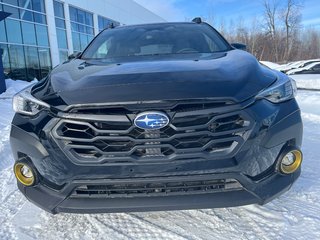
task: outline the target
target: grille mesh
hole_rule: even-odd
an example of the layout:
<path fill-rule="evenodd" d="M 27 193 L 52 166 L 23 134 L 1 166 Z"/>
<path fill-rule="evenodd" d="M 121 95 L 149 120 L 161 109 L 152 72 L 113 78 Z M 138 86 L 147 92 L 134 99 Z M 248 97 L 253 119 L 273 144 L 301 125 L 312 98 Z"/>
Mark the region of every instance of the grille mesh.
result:
<path fill-rule="evenodd" d="M 241 184 L 237 180 L 233 179 L 225 179 L 221 180 L 201 180 L 183 181 L 181 182 L 177 181 L 165 182 L 161 181 L 156 183 L 155 182 L 129 183 L 100 184 L 90 185 L 82 185 L 77 187 L 72 193 L 71 198 L 113 198 L 134 197 L 157 196 L 165 196 L 193 194 L 211 193 L 216 192 L 241 190 L 242 188 Z"/>
<path fill-rule="evenodd" d="M 240 111 L 224 114 L 217 113 L 217 108 L 210 108 L 215 104 L 200 105 L 203 107 L 192 105 L 191 107 L 183 103 L 181 106 L 176 104 L 169 109 L 162 110 L 170 117 L 170 124 L 164 128 L 159 130 L 143 130 L 134 126 L 133 121 L 137 114 L 142 111 L 132 110 L 123 110 L 121 113 L 121 108 L 109 108 L 109 116 L 106 109 L 98 110 L 102 113 L 94 116 L 92 110 L 78 110 L 82 114 L 84 113 L 92 119 L 80 120 L 73 120 L 61 119 L 53 130 L 53 135 L 60 147 L 75 160 L 83 163 L 100 162 L 130 162 L 140 160 L 146 161 L 158 158 L 164 160 L 174 160 L 196 158 L 229 157 L 244 143 L 247 134 L 252 127 L 252 122 L 245 112 Z M 105 120 L 94 120 L 95 116 L 103 116 Z M 154 109 L 145 108 L 146 112 Z M 187 107 L 183 111 L 183 105 Z"/>

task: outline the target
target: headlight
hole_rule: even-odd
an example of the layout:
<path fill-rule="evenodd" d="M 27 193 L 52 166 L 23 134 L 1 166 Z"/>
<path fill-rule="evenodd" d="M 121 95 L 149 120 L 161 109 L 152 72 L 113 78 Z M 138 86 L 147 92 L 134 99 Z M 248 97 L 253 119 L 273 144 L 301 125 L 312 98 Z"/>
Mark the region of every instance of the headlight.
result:
<path fill-rule="evenodd" d="M 13 97 L 13 108 L 15 112 L 26 115 L 33 116 L 40 112 L 41 110 L 50 108 L 50 105 L 37 99 L 31 95 L 31 90 L 33 86 L 33 85 L 24 89 L 18 93 Z"/>
<path fill-rule="evenodd" d="M 267 89 L 263 91 L 256 96 L 257 99 L 265 99 L 273 103 L 279 103 L 293 98 L 296 96 L 297 90 L 296 82 L 292 79 L 286 76 L 282 77 L 276 81 L 276 83 L 271 86 Z"/>

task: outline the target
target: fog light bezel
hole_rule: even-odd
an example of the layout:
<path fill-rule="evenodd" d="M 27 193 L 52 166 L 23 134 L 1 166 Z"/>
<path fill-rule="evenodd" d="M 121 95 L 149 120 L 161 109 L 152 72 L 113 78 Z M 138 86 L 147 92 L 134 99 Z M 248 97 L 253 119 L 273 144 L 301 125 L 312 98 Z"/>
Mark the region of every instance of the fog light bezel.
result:
<path fill-rule="evenodd" d="M 292 149 L 286 149 L 288 150 L 283 152 L 285 153 L 281 156 L 279 163 L 279 170 L 282 174 L 286 174 L 286 175 L 294 173 L 299 169 L 302 163 L 303 157 L 302 151 L 300 149 L 294 148 L 290 148 Z M 294 155 L 295 159 L 293 163 L 289 165 L 283 164 L 283 160 L 284 161 L 286 156 L 290 153 Z"/>
<path fill-rule="evenodd" d="M 18 181 L 22 184 L 29 187 L 35 185 L 36 181 L 36 176 L 35 172 L 32 167 L 28 164 L 24 162 L 16 162 L 14 166 L 14 173 Z M 21 171 L 23 167 L 27 167 L 30 171 L 32 175 L 32 177 L 27 177 L 23 175 L 22 171 Z"/>

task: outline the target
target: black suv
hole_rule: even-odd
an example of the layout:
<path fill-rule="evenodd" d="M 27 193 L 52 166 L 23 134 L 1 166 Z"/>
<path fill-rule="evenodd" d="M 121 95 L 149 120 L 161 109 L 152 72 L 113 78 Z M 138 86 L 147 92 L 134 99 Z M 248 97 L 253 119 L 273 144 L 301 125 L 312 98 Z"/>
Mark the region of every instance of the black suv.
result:
<path fill-rule="evenodd" d="M 43 80 L 17 94 L 13 101 L 16 114 L 12 122 L 11 144 L 15 160 L 14 171 L 18 181 L 18 187 L 29 200 L 51 213 L 66 212 L 86 213 L 167 210 L 226 207 L 255 203 L 263 204 L 289 189 L 300 174 L 302 155 L 300 149 L 302 138 L 302 125 L 300 110 L 294 97 L 296 92 L 295 82 L 286 75 L 262 66 L 251 54 L 235 48 L 244 46 L 240 44 L 230 45 L 213 27 L 200 21 L 189 23 L 168 23 L 125 26 L 103 30 L 82 53 L 57 67 Z"/>

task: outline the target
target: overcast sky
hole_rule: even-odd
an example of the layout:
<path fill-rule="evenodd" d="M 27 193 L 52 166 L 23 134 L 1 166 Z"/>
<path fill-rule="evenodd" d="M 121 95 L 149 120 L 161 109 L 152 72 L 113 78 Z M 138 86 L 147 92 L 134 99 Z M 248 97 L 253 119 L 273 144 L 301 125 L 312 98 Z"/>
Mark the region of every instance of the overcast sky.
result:
<path fill-rule="evenodd" d="M 135 1 L 154 12 L 163 18 L 168 21 L 185 21 L 197 16 L 207 17 L 208 16 L 214 16 L 215 25 L 218 25 L 222 19 L 227 23 L 231 20 L 236 21 L 241 18 L 248 24 L 254 19 L 261 17 L 263 10 L 261 0 L 185 0 L 135 0 Z M 320 0 L 304 0 L 303 3 L 302 13 L 303 15 L 302 24 L 306 26 L 311 26 L 320 27 Z"/>

